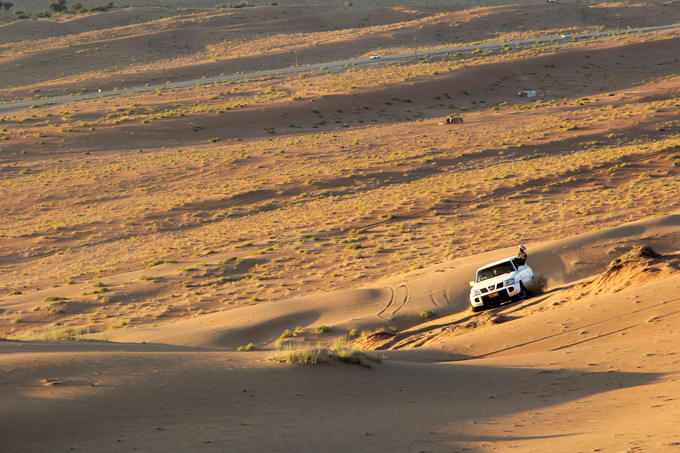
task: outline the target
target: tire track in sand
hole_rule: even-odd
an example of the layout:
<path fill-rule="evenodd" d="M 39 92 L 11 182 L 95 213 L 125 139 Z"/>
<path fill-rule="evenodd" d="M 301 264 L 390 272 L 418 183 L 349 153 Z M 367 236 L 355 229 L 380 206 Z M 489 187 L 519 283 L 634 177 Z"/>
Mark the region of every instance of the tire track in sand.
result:
<path fill-rule="evenodd" d="M 404 288 L 405 294 L 400 306 L 395 310 L 392 313 L 392 317 L 396 317 L 398 312 L 406 305 L 410 297 L 410 293 L 409 292 L 408 287 L 406 284 L 402 284 L 396 289 L 403 288 Z"/>
<path fill-rule="evenodd" d="M 391 320 L 395 317 L 399 315 L 396 314 L 405 306 L 409 299 L 409 293 L 408 288 L 405 284 L 401 284 L 396 289 L 392 286 L 388 286 L 391 292 L 391 296 L 387 304 L 377 315 L 380 318 L 386 320 Z M 397 292 L 403 287 L 405 293 L 398 307 L 389 313 L 388 314 L 389 310 L 397 305 L 395 302 L 397 299 Z"/>
<path fill-rule="evenodd" d="M 391 296 L 390 299 L 385 307 L 379 312 L 377 314 L 378 317 L 387 320 L 391 319 L 391 318 L 384 315 L 384 314 L 392 305 L 394 301 L 395 297 L 395 291 L 393 287 L 392 286 L 388 286 L 391 292 Z"/>

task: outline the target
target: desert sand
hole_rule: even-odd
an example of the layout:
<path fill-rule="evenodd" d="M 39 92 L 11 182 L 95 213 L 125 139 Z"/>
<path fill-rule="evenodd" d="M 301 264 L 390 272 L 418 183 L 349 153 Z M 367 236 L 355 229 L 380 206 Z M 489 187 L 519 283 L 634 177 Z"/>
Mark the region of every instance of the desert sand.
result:
<path fill-rule="evenodd" d="M 677 418 L 680 293 L 680 176 L 678 30 L 639 34 L 637 28 L 673 24 L 680 18 L 680 2 L 623 3 L 431 2 L 417 6 L 396 2 L 260 2 L 241 9 L 207 2 L 130 1 L 106 11 L 17 20 L 13 9 L 32 15 L 47 8 L 43 2 L 28 0 L 0 13 L 0 67 L 13 101 L 27 104 L 10 108 L 8 88 L 0 95 L 0 452 L 245 451 L 673 451 L 680 447 Z M 472 313 L 467 285 L 481 265 L 514 255 L 518 244 L 525 244 L 540 287 L 527 299 Z M 417 37 L 420 57 L 360 66 L 342 61 L 412 52 Z M 453 52 L 434 57 L 428 51 L 493 42 L 506 44 L 500 51 Z M 519 25 L 525 37 L 539 38 L 541 43 L 519 46 Z M 453 112 L 464 117 L 464 124 L 441 124 Z M 293 68 L 297 51 L 300 74 L 276 72 Z M 538 90 L 538 98 L 518 97 L 522 90 Z M 162 81 L 191 83 L 162 90 Z"/>

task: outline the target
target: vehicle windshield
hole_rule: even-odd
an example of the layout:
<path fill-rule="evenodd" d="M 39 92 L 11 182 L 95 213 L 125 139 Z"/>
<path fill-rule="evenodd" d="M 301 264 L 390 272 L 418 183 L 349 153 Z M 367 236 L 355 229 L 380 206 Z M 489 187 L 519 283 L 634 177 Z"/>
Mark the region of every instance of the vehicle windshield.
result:
<path fill-rule="evenodd" d="M 477 278 L 476 282 L 478 282 L 491 278 L 509 273 L 515 272 L 513 265 L 508 261 L 493 266 L 482 269 L 478 271 Z"/>

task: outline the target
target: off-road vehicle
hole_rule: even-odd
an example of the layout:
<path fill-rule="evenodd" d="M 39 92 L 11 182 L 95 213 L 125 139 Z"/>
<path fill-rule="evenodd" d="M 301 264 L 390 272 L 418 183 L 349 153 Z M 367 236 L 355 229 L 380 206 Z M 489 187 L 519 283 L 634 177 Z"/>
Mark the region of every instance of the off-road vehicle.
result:
<path fill-rule="evenodd" d="M 504 302 L 525 300 L 528 296 L 526 288 L 531 285 L 534 277 L 532 269 L 527 264 L 519 265 L 515 256 L 497 261 L 480 268 L 477 272 L 475 281 L 470 282 L 470 300 L 474 313 L 487 308 L 496 307 Z"/>

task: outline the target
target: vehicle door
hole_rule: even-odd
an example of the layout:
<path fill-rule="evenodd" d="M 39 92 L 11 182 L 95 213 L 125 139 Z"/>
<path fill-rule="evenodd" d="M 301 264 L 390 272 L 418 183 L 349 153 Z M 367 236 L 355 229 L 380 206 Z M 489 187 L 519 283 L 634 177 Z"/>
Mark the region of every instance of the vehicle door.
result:
<path fill-rule="evenodd" d="M 532 272 L 528 265 L 523 265 L 518 267 L 518 271 L 520 280 L 521 280 L 525 287 L 526 287 L 529 282 L 531 281 L 532 277 Z"/>

